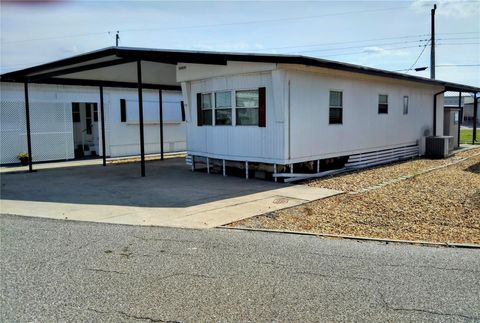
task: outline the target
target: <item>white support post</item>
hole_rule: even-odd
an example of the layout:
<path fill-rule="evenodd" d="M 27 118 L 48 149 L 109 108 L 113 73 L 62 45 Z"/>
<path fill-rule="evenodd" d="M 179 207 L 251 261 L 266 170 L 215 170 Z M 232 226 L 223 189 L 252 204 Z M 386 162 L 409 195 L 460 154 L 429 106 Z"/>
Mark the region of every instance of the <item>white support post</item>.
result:
<path fill-rule="evenodd" d="M 273 170 L 274 175 L 278 174 L 277 173 L 277 164 L 274 164 L 274 172 Z M 278 180 L 276 176 L 275 175 L 274 177 L 274 181 L 277 182 Z"/>
<path fill-rule="evenodd" d="M 223 166 L 222 164 L 223 168 L 223 176 L 226 176 L 226 165 L 225 160 L 222 160 Z"/>
<path fill-rule="evenodd" d="M 290 173 L 294 174 L 292 173 L 294 173 L 293 170 L 293 164 L 290 164 Z"/>
<path fill-rule="evenodd" d="M 210 168 L 209 157 L 206 157 L 207 161 L 207 173 L 210 174 Z"/>
<path fill-rule="evenodd" d="M 248 168 L 248 161 L 246 161 L 245 164 L 245 173 L 246 179 L 249 179 Z"/>
<path fill-rule="evenodd" d="M 320 160 L 317 160 L 317 173 L 321 172 L 320 171 Z"/>

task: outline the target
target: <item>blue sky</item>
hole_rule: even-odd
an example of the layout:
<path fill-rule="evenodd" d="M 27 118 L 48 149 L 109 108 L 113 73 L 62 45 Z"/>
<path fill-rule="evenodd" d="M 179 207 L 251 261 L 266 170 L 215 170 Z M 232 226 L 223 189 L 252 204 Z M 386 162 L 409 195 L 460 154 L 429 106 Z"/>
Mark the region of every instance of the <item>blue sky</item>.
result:
<path fill-rule="evenodd" d="M 405 70 L 413 65 L 430 37 L 430 12 L 433 2 L 417 0 L 411 1 L 244 1 L 229 2 L 225 1 L 82 1 L 78 0 L 18 2 L 1 0 L 1 73 L 114 45 L 115 41 L 115 31 L 120 30 L 120 46 L 227 51 L 284 53 L 300 54 L 391 70 Z M 437 0 L 437 79 L 480 86 L 480 1 L 463 1 Z M 414 66 L 429 66 L 429 45 Z M 422 72 L 408 72 L 415 75 L 429 76 L 429 70 Z"/>

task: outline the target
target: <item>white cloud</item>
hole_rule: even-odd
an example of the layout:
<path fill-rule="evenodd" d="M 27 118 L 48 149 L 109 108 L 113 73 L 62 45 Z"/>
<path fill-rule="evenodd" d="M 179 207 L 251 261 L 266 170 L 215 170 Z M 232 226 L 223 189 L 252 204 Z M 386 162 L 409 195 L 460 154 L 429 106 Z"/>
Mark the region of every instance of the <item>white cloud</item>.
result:
<path fill-rule="evenodd" d="M 210 51 L 252 51 L 252 52 L 266 48 L 262 44 L 258 43 L 251 44 L 247 42 L 237 42 L 215 43 L 211 44 L 205 43 L 197 43 L 192 44 L 192 49 Z"/>
<path fill-rule="evenodd" d="M 404 51 L 393 49 L 385 49 L 381 47 L 373 46 L 369 46 L 371 47 L 365 47 L 363 48 L 363 52 L 367 54 L 383 56 L 404 56 L 408 54 Z"/>
<path fill-rule="evenodd" d="M 415 12 L 420 13 L 424 13 L 432 9 L 434 4 L 437 3 L 437 9 L 436 14 L 445 16 L 458 17 L 464 17 L 475 16 L 480 14 L 480 4 L 478 1 L 460 0 L 439 0 L 435 1 L 427 0 L 413 0 L 411 7 Z"/>
<path fill-rule="evenodd" d="M 61 52 L 67 55 L 74 55 L 82 52 L 84 51 L 79 51 L 78 47 L 75 45 L 71 45 L 73 46 L 65 46 L 59 49 Z"/>

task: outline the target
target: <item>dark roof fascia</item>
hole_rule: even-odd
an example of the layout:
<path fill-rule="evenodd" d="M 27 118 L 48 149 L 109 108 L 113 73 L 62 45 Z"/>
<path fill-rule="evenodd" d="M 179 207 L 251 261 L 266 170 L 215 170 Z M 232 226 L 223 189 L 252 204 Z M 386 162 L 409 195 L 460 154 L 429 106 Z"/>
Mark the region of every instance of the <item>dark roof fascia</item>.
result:
<path fill-rule="evenodd" d="M 180 62 L 185 63 L 193 63 L 215 65 L 227 65 L 227 58 L 210 53 L 188 52 L 180 51 L 176 52 L 170 51 L 164 51 L 144 49 L 134 49 L 118 48 L 117 53 L 118 57 L 128 58 L 132 59 L 162 63 L 175 65 Z"/>
<path fill-rule="evenodd" d="M 97 80 L 81 79 L 55 78 L 47 78 L 49 79 L 34 80 L 29 83 L 36 84 L 45 84 L 62 85 L 81 86 L 85 86 L 100 87 L 98 86 L 117 88 L 138 88 L 138 84 L 130 82 L 106 81 Z M 181 86 L 177 85 L 166 85 L 156 84 L 142 83 L 142 88 L 146 89 L 165 90 L 177 91 L 181 91 Z M 25 82 L 21 80 L 7 81 L 3 81 L 2 82 L 22 83 Z"/>

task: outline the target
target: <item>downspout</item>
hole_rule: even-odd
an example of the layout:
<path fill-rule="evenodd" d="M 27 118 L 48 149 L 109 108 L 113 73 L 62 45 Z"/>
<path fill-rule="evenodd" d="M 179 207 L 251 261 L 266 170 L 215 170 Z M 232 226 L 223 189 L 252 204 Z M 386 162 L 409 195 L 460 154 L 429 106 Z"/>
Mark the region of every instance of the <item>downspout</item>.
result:
<path fill-rule="evenodd" d="M 289 79 L 288 82 L 288 100 L 287 104 L 288 110 L 288 151 L 288 159 L 290 162 L 291 156 L 291 96 L 290 98 L 291 92 L 291 84 Z"/>
<path fill-rule="evenodd" d="M 433 136 L 437 136 L 436 126 L 437 116 L 437 96 L 446 92 L 445 88 L 444 90 L 434 94 L 433 99 Z"/>

